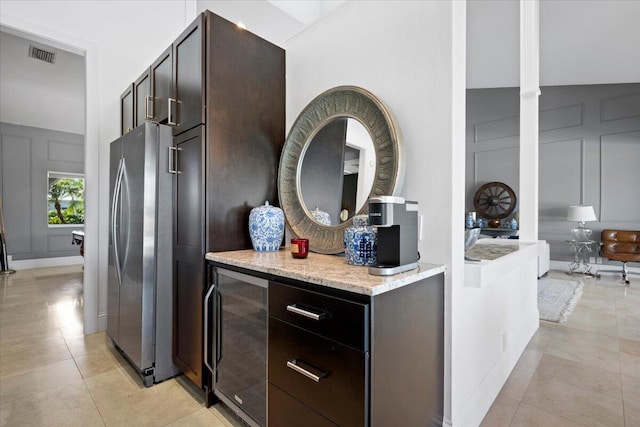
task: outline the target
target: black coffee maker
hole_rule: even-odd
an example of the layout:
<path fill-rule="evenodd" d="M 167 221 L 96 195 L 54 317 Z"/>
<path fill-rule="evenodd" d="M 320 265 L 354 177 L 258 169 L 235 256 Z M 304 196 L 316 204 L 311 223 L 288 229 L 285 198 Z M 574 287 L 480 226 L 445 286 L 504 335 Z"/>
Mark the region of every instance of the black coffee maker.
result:
<path fill-rule="evenodd" d="M 369 267 L 369 273 L 373 275 L 388 276 L 414 269 L 418 267 L 418 251 L 417 247 L 418 237 L 418 202 L 406 201 L 403 197 L 387 196 L 369 198 L 369 225 L 377 227 L 377 264 Z"/>

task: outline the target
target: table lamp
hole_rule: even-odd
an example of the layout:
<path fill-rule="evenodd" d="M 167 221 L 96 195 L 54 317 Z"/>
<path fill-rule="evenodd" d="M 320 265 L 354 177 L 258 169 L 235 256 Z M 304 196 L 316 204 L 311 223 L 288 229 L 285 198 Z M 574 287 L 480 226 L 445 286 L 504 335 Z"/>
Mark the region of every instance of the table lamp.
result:
<path fill-rule="evenodd" d="M 585 221 L 593 221 L 597 220 L 593 207 L 594 206 L 570 206 L 568 210 L 567 221 L 577 221 L 579 225 L 571 230 L 576 241 L 583 241 L 590 240 L 592 230 L 588 228 L 585 228 Z"/>

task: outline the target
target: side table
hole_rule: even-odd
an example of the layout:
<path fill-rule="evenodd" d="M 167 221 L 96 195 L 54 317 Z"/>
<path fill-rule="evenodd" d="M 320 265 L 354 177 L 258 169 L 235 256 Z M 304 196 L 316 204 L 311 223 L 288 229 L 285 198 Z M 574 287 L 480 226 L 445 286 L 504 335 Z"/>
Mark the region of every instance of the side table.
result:
<path fill-rule="evenodd" d="M 595 277 L 595 274 L 591 273 L 592 268 L 588 261 L 589 260 L 589 256 L 592 252 L 592 247 L 596 242 L 593 240 L 577 241 L 579 240 L 567 240 L 567 243 L 569 243 L 571 252 L 574 254 L 574 261 L 569 266 L 570 271 L 566 274 L 572 274 L 576 272 L 586 275 Z"/>

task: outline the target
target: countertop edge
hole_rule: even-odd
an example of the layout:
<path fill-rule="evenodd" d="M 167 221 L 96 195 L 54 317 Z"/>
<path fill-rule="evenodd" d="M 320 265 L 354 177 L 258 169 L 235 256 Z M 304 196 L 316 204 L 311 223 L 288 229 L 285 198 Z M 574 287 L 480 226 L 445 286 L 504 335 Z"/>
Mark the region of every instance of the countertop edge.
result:
<path fill-rule="evenodd" d="M 301 281 L 335 289 L 338 289 L 370 296 L 378 295 L 436 275 L 446 271 L 446 265 L 420 262 L 417 269 L 391 276 L 379 276 L 369 275 L 365 267 L 348 265 L 343 258 L 330 255 L 313 254 L 313 258 L 322 259 L 325 263 L 334 264 L 336 268 L 340 268 L 357 273 L 355 277 L 347 274 L 342 278 L 328 277 L 319 269 L 315 270 L 307 268 L 310 264 L 308 260 L 297 260 L 292 263 L 296 269 L 282 267 L 278 265 L 283 257 L 291 258 L 289 252 L 284 250 L 270 253 L 272 257 L 273 265 L 269 265 L 269 255 L 264 252 L 256 252 L 252 250 L 242 250 L 240 251 L 218 252 L 210 252 L 204 255 L 206 260 L 254 271 Z M 252 262 L 245 259 L 252 256 L 263 258 L 260 262 Z M 362 280 L 355 280 L 358 276 Z M 367 281 L 367 284 L 359 283 Z"/>

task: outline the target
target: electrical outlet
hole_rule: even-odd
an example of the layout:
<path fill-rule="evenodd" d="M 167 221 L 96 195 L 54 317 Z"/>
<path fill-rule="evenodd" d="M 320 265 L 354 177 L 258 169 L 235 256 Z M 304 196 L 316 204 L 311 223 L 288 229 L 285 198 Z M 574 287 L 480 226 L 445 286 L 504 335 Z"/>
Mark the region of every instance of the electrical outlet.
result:
<path fill-rule="evenodd" d="M 590 257 L 589 259 L 589 263 L 592 264 L 596 263 L 596 258 L 594 257 Z"/>
<path fill-rule="evenodd" d="M 507 333 L 503 333 L 503 352 L 507 350 L 509 346 L 508 334 Z"/>
<path fill-rule="evenodd" d="M 603 258 L 598 256 L 597 258 L 596 256 L 596 264 L 602 264 L 603 262 Z"/>

